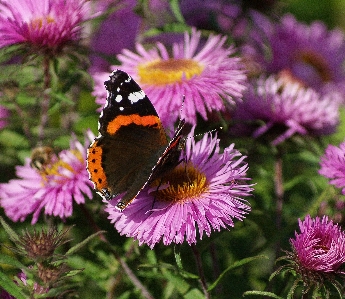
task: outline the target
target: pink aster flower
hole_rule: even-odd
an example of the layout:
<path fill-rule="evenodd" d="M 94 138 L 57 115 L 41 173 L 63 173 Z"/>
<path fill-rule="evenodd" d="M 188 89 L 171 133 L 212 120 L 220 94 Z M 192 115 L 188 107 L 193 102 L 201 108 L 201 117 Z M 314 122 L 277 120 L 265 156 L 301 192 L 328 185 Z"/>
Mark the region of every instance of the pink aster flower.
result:
<path fill-rule="evenodd" d="M 246 200 L 241 198 L 249 195 L 252 190 L 251 185 L 246 184 L 246 172 L 248 168 L 243 156 L 231 144 L 221 155 L 218 139 L 206 134 L 201 141 L 196 142 L 191 137 L 187 139 L 186 152 L 187 163 L 182 163 L 162 179 L 155 182 L 142 190 L 134 201 L 122 212 L 115 208 L 119 198 L 115 198 L 107 203 L 106 210 L 109 214 L 109 218 L 121 235 L 134 238 L 141 244 L 145 243 L 152 248 L 161 240 L 165 246 L 174 243 L 182 243 L 186 241 L 190 244 L 197 242 L 197 234 L 201 240 L 205 232 L 208 237 L 213 230 L 218 231 L 222 228 L 234 227 L 234 219 L 243 220 L 250 209 Z"/>
<path fill-rule="evenodd" d="M 139 84 L 148 96 L 165 124 L 172 125 L 180 116 L 183 98 L 185 96 L 182 112 L 186 121 L 192 124 L 196 124 L 197 113 L 201 115 L 203 119 L 207 119 L 207 113 L 211 111 L 223 111 L 228 103 L 232 104 L 234 98 L 240 98 L 245 88 L 244 84 L 246 79 L 245 73 L 239 58 L 232 56 L 235 52 L 234 47 L 225 47 L 226 37 L 210 35 L 205 44 L 201 47 L 201 33 L 193 29 L 191 34 L 185 33 L 183 43 L 174 43 L 172 47 L 172 55 L 170 56 L 166 47 L 158 42 L 155 47 L 147 51 L 141 43 L 136 45 L 137 54 L 125 49 L 118 57 L 122 65 L 113 67 L 121 69 L 131 75 L 135 81 Z M 106 96 L 102 96 L 103 104 Z"/>
<path fill-rule="evenodd" d="M 277 145 L 285 140 L 295 134 L 306 135 L 306 134 L 317 135 L 329 134 L 334 132 L 339 122 L 339 101 L 334 100 L 333 96 L 328 94 L 323 95 L 310 88 L 303 88 L 299 83 L 293 82 L 286 82 L 283 77 L 277 79 L 273 76 L 266 79 L 262 77 L 249 88 L 242 101 L 237 104 L 233 117 L 236 124 L 233 131 L 243 132 L 244 131 L 254 131 L 253 136 L 257 137 L 271 130 L 276 131 L 274 136 L 273 145 Z M 265 123 L 257 129 L 256 125 L 259 121 Z"/>
<path fill-rule="evenodd" d="M 36 223 L 43 207 L 45 215 L 51 215 L 63 218 L 71 216 L 73 211 L 73 200 L 78 204 L 82 204 L 86 201 L 84 195 L 91 199 L 92 197 L 92 183 L 89 181 L 86 169 L 86 150 L 90 141 L 95 138 L 89 132 L 89 137 L 84 146 L 73 137 L 71 141 L 70 149 L 61 151 L 57 156 L 49 153 L 45 156 L 33 156 L 33 160 L 27 159 L 25 165 L 16 167 L 16 173 L 19 178 L 11 180 L 9 183 L 0 184 L 0 204 L 4 209 L 7 216 L 13 221 L 24 221 L 29 214 L 33 214 L 32 224 Z"/>
<path fill-rule="evenodd" d="M 343 142 L 338 147 L 331 145 L 328 146 L 325 152 L 324 156 L 321 157 L 321 168 L 319 171 L 319 173 L 327 178 L 331 179 L 330 184 L 334 185 L 338 188 L 342 188 L 342 194 L 345 194 L 345 142 Z"/>
<path fill-rule="evenodd" d="M 284 271 L 291 272 L 296 279 L 290 292 L 292 296 L 299 284 L 302 284 L 302 294 L 324 294 L 326 298 L 336 298 L 330 297 L 331 291 L 328 286 L 332 285 L 337 291 L 339 296 L 343 293 L 340 289 L 343 282 L 345 272 L 343 267 L 345 262 L 345 233 L 338 224 L 334 224 L 327 216 L 312 218 L 308 214 L 303 221 L 299 219 L 299 223 L 300 233 L 295 232 L 295 238 L 290 238 L 292 252 L 286 251 L 286 256 L 279 259 L 288 262 L 278 269 L 275 274 Z"/>
<path fill-rule="evenodd" d="M 89 8 L 89 6 L 86 1 L 81 0 L 4 0 L 0 2 L 0 47 L 3 47 L 15 44 L 24 44 L 28 45 L 37 51 L 47 51 L 54 54 L 60 51 L 66 44 L 79 39 L 81 34 L 81 24 L 86 18 Z"/>
<path fill-rule="evenodd" d="M 341 229 L 341 227 L 329 220 L 327 216 L 323 216 L 322 218 L 317 217 L 313 219 L 308 214 L 304 220 L 304 221 L 299 220 L 300 233 L 295 232 L 295 239 L 290 239 L 291 244 L 296 255 L 297 261 L 296 261 L 302 269 L 306 271 L 331 272 L 337 272 L 345 261 L 345 234 Z"/>
<path fill-rule="evenodd" d="M 248 41 L 250 46 L 245 46 L 245 55 L 252 57 L 253 60 L 260 63 L 264 70 L 270 74 L 283 72 L 289 72 L 291 76 L 306 86 L 319 90 L 326 88 L 338 89 L 339 92 L 344 92 L 345 72 L 343 66 L 345 59 L 345 35 L 340 29 L 328 30 L 324 23 L 318 21 L 314 21 L 309 25 L 298 22 L 293 15 L 288 14 L 281 18 L 280 22 L 276 24 L 268 20 L 261 15 L 255 15 L 255 26 L 251 32 L 250 40 Z"/>

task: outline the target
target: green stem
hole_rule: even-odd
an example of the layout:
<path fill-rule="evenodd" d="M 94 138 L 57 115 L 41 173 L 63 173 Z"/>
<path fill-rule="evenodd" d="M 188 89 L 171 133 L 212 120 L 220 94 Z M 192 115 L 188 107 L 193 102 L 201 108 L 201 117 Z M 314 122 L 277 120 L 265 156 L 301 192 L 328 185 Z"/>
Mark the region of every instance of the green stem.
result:
<path fill-rule="evenodd" d="M 38 129 L 38 139 L 41 144 L 44 138 L 44 131 L 47 125 L 49 119 L 48 116 L 48 112 L 50 104 L 50 94 L 51 82 L 50 63 L 50 59 L 48 55 L 44 57 L 43 62 L 44 75 L 43 98 L 41 102 L 41 116 L 40 123 Z"/>
<path fill-rule="evenodd" d="M 210 295 L 207 290 L 207 286 L 205 277 L 202 265 L 201 257 L 196 245 L 192 244 L 191 247 L 195 257 L 196 263 L 198 270 L 200 282 L 206 299 L 210 299 L 211 298 Z"/>
<path fill-rule="evenodd" d="M 274 178 L 275 193 L 276 199 L 276 232 L 280 232 L 282 224 L 282 219 L 283 203 L 284 197 L 283 176 L 283 163 L 281 151 L 278 148 L 278 153 L 276 154 L 274 168 L 275 177 Z M 280 247 L 280 243 L 279 238 L 276 244 L 276 248 L 275 252 L 277 257 L 279 255 Z"/>

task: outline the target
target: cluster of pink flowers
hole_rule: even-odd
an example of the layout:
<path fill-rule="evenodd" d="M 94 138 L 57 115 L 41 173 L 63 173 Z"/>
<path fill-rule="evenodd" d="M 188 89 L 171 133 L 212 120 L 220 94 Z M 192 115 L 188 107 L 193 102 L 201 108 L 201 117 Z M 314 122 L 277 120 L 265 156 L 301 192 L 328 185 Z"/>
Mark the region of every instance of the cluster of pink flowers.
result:
<path fill-rule="evenodd" d="M 345 59 L 345 35 L 338 30 L 328 30 L 320 21 L 308 25 L 298 22 L 292 15 L 287 15 L 277 24 L 260 15 L 252 14 L 254 24 L 245 45 L 238 50 L 224 35 L 211 35 L 203 39 L 202 31 L 195 28 L 178 36 L 151 43 L 149 48 L 145 43 L 134 42 L 140 24 L 137 16 L 131 13 L 135 2 L 129 1 L 118 15 L 112 14 L 110 21 L 119 23 L 120 15 L 133 25 L 125 41 L 116 40 L 118 47 L 104 49 L 103 54 L 115 56 L 111 66 L 92 65 L 93 95 L 100 111 L 105 104 L 107 93 L 104 84 L 112 69 L 121 69 L 131 75 L 147 94 L 167 130 L 172 130 L 177 120 L 182 117 L 191 126 L 213 120 L 216 115 L 230 115 L 234 125 L 229 127 L 228 135 L 250 135 L 256 138 L 266 135 L 273 146 L 281 145 L 295 135 L 323 136 L 335 132 L 339 122 L 339 110 L 345 94 L 345 72 L 343 66 Z M 146 186 L 123 212 L 115 208 L 121 194 L 104 203 L 108 218 L 121 235 L 131 237 L 152 248 L 160 241 L 165 245 L 186 242 L 192 244 L 216 231 L 234 226 L 234 220 L 243 220 L 251 209 L 245 198 L 251 195 L 254 186 L 247 176 L 248 164 L 232 143 L 221 151 L 218 139 L 207 134 L 197 143 L 191 134 L 186 140 L 184 163 L 174 169 L 169 180 L 160 183 L 164 188 L 153 190 L 153 185 Z M 38 222 L 40 213 L 64 219 L 73 215 L 73 203 L 84 204 L 86 198 L 93 199 L 92 186 L 86 168 L 86 151 L 94 136 L 89 132 L 84 146 L 72 136 L 69 149 L 47 154 L 48 160 L 26 159 L 25 165 L 16 167 L 17 178 L 0 185 L 0 204 L 11 221 L 23 221 L 32 214 L 31 224 Z M 42 54 L 52 57 L 63 53 L 67 46 L 79 43 L 87 31 L 82 24 L 95 14 L 89 2 L 81 0 L 2 0 L 0 4 L 0 48 L 22 46 L 33 54 Z M 301 231 L 291 240 L 296 264 L 307 272 L 338 273 L 345 260 L 345 236 L 343 231 L 326 217 L 313 219 L 309 216 L 299 222 Z M 330 145 L 321 159 L 320 174 L 326 177 L 345 194 L 345 142 L 338 147 Z M 99 40 L 106 45 L 108 40 L 103 36 L 112 31 L 105 24 L 90 44 L 95 53 L 99 49 Z M 10 123 L 9 109 L 0 106 L 0 130 Z M 249 25 L 241 22 L 220 22 L 223 32 L 229 26 L 236 29 L 236 34 L 241 35 L 241 28 L 232 24 Z M 203 6 L 207 12 L 220 11 L 217 4 Z M 255 64 L 260 76 L 247 65 Z M 241 16 L 240 11 L 234 11 L 233 18 Z M 191 11 L 183 5 L 183 13 L 187 14 Z M 108 0 L 98 5 L 108 7 Z M 243 60 L 236 55 L 242 52 Z M 165 13 L 167 5 L 161 4 Z"/>

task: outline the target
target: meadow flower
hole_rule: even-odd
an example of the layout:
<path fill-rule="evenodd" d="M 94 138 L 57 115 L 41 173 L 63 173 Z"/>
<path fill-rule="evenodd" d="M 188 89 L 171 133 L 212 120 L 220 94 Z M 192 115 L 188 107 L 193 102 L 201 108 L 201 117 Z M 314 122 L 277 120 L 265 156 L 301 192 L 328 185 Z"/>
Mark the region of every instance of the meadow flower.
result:
<path fill-rule="evenodd" d="M 327 216 L 312 218 L 308 214 L 303 221 L 299 220 L 300 233 L 295 232 L 295 238 L 291 238 L 290 241 L 294 252 L 297 259 L 296 262 L 303 273 L 311 271 L 328 273 L 340 271 L 340 267 L 345 261 L 345 234 L 339 225 L 333 223 Z"/>
<path fill-rule="evenodd" d="M 196 243 L 198 238 L 202 239 L 204 233 L 209 237 L 213 229 L 218 232 L 222 228 L 234 227 L 234 219 L 243 220 L 250 209 L 247 201 L 242 198 L 250 195 L 252 188 L 247 182 L 246 172 L 248 167 L 240 153 L 231 144 L 221 155 L 218 139 L 207 134 L 199 142 L 195 142 L 193 138 L 188 138 L 186 142 L 186 163 L 182 163 L 161 180 L 157 180 L 149 186 L 145 187 L 128 207 L 121 212 L 115 207 L 120 197 L 115 198 L 108 202 L 106 210 L 109 214 L 109 218 L 121 235 L 134 238 L 141 244 L 146 244 L 152 248 L 161 240 L 165 246 L 174 243 L 181 243 L 185 241 L 189 244 Z"/>
<path fill-rule="evenodd" d="M 114 8 L 115 6 L 115 11 L 108 16 L 100 25 L 96 32 L 94 33 L 90 42 L 90 46 L 92 54 L 90 57 L 91 65 L 90 69 L 91 73 L 98 71 L 106 71 L 110 65 L 108 60 L 104 59 L 106 56 L 110 57 L 119 54 L 123 48 L 134 48 L 135 44 L 135 39 L 140 26 L 141 18 L 134 11 L 137 1 L 133 0 L 126 0 L 128 1 L 123 1 L 116 6 L 113 1 L 98 1 L 95 3 L 97 6 L 97 10 L 103 11 L 107 9 L 107 6 Z M 109 36 L 113 37 L 109 40 Z"/>
<path fill-rule="evenodd" d="M 2 37 L 0 41 L 0 48 L 3 47 L 16 44 L 23 44 L 28 46 L 33 50 L 32 52 L 36 51 L 53 54 L 60 52 L 65 45 L 80 38 L 82 22 L 86 19 L 89 9 L 89 7 L 86 1 L 72 0 L 4 0 L 0 2 L 0 34 Z"/>
<path fill-rule="evenodd" d="M 188 25 L 201 29 L 212 30 L 216 30 L 224 32 L 231 32 L 233 36 L 233 34 L 236 30 L 237 20 L 240 16 L 242 12 L 241 6 L 237 3 L 232 3 L 228 1 L 218 0 L 211 1 L 193 0 L 185 0 L 180 3 L 181 12 L 185 19 Z"/>
<path fill-rule="evenodd" d="M 89 181 L 85 162 L 88 143 L 95 137 L 90 133 L 87 143 L 83 145 L 73 137 L 70 144 L 70 149 L 61 151 L 56 157 L 55 155 L 46 163 L 31 164 L 30 159 L 26 159 L 25 166 L 16 166 L 16 173 L 19 178 L 11 180 L 7 183 L 0 184 L 0 204 L 4 209 L 7 216 L 13 221 L 24 221 L 28 215 L 33 214 L 31 223 L 33 224 L 37 222 L 41 210 L 44 209 L 44 214 L 65 218 L 72 215 L 74 201 L 78 204 L 82 204 L 86 201 L 84 195 L 91 199 L 92 197 L 92 183 Z"/>
<path fill-rule="evenodd" d="M 290 272 L 295 276 L 294 288 L 291 291 L 293 295 L 297 285 L 302 283 L 302 294 L 310 293 L 315 294 L 319 292 L 325 294 L 325 298 L 329 298 L 331 292 L 328 286 L 332 285 L 337 291 L 340 297 L 342 293 L 340 289 L 341 284 L 339 281 L 343 282 L 345 255 L 345 233 L 338 224 L 334 224 L 327 216 L 311 218 L 308 214 L 303 221 L 299 219 L 299 223 L 300 233 L 295 232 L 295 238 L 290 238 L 292 252 L 286 252 L 286 255 L 280 259 L 288 262 L 275 272 L 280 273 L 282 270 Z"/>
<path fill-rule="evenodd" d="M 345 72 L 343 66 L 345 59 L 345 35 L 338 29 L 328 30 L 325 25 L 319 21 L 315 21 L 308 25 L 298 22 L 293 15 L 288 14 L 282 17 L 279 23 L 276 24 L 269 21 L 262 16 L 256 15 L 256 22 L 248 42 L 251 46 L 245 46 L 245 55 L 252 56 L 253 61 L 260 62 L 264 70 L 269 74 L 277 74 L 283 71 L 289 72 L 294 79 L 307 87 L 311 87 L 319 91 L 329 85 L 344 93 Z"/>
<path fill-rule="evenodd" d="M 337 125 L 339 120 L 339 101 L 335 101 L 331 94 L 321 94 L 310 88 L 303 88 L 298 82 L 286 82 L 284 78 L 277 78 L 273 75 L 268 78 L 261 78 L 249 87 L 247 92 L 244 96 L 243 101 L 238 103 L 234 112 L 233 117 L 236 124 L 232 130 L 239 132 L 245 131 L 252 132 L 255 138 L 269 131 L 275 131 L 272 143 L 275 146 L 295 134 L 306 135 L 306 134 L 317 135 L 329 134 L 335 131 Z M 262 123 L 259 127 L 257 123 Z"/>
<path fill-rule="evenodd" d="M 338 188 L 342 188 L 342 194 L 345 194 L 345 142 L 342 142 L 338 147 L 331 145 L 327 146 L 325 153 L 321 158 L 321 163 L 320 161 L 321 168 L 319 171 L 319 173 L 327 178 L 331 179 L 330 184 L 334 185 Z"/>
<path fill-rule="evenodd" d="M 184 105 L 182 111 L 187 122 L 196 124 L 197 113 L 201 115 L 203 119 L 207 120 L 207 112 L 224 110 L 227 104 L 233 104 L 235 98 L 240 98 L 245 88 L 244 84 L 246 79 L 245 73 L 239 58 L 232 56 L 235 52 L 235 47 L 225 47 L 226 38 L 219 35 L 210 35 L 206 42 L 201 47 L 201 33 L 193 29 L 191 34 L 185 33 L 183 43 L 174 43 L 172 47 L 172 55 L 168 55 L 168 49 L 161 43 L 157 43 L 155 47 L 147 50 L 140 44 L 136 45 L 137 54 L 126 49 L 117 57 L 123 65 L 113 66 L 130 74 L 133 78 L 142 88 L 151 100 L 163 122 L 167 125 L 171 125 L 178 119 L 184 95 Z M 105 96 L 103 96 L 103 102 L 105 102 Z"/>

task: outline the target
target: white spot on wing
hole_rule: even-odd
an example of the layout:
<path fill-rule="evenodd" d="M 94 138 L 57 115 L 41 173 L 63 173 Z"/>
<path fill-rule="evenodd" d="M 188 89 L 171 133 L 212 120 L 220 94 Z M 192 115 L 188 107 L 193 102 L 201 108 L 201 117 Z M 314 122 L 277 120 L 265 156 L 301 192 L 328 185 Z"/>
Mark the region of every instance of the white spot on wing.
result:
<path fill-rule="evenodd" d="M 109 101 L 108 100 L 110 96 L 110 92 L 108 90 L 107 92 L 107 97 L 104 107 L 105 108 L 109 106 Z"/>
<path fill-rule="evenodd" d="M 122 111 L 124 110 L 124 107 L 119 107 L 119 110 Z"/>
<path fill-rule="evenodd" d="M 122 95 L 121 96 L 120 94 L 116 96 L 115 101 L 119 103 L 121 102 L 123 98 Z"/>
<path fill-rule="evenodd" d="M 141 90 L 137 92 L 133 92 L 129 94 L 128 98 L 131 102 L 132 104 L 138 102 L 140 100 L 144 99 L 146 95 L 145 94 L 143 90 Z"/>

